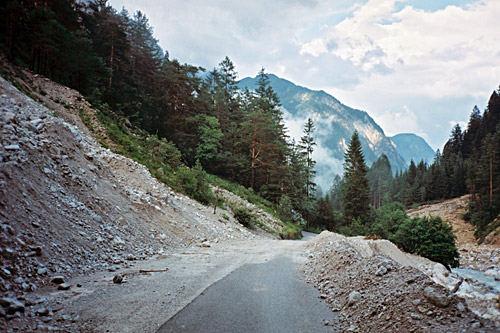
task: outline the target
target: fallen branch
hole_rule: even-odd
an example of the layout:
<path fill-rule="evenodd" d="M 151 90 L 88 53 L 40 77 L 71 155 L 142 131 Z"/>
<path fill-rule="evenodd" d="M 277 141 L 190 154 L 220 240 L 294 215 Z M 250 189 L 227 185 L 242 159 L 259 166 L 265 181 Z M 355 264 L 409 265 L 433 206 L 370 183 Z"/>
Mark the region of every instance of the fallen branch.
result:
<path fill-rule="evenodd" d="M 139 273 L 145 273 L 160 272 L 164 272 L 168 271 L 168 268 L 164 268 L 166 269 L 153 270 L 155 269 L 151 270 L 147 270 L 141 269 L 140 268 Z"/>

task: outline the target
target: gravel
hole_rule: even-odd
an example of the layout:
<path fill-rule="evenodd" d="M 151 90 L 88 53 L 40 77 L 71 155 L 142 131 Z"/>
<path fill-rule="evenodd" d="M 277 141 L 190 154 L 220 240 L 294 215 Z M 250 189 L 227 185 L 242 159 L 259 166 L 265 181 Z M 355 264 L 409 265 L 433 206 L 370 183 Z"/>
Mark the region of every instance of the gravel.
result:
<path fill-rule="evenodd" d="M 309 262 L 305 271 L 305 276 L 319 291 L 332 310 L 339 312 L 340 331 L 382 332 L 467 332 L 480 329 L 486 332 L 497 332 L 498 328 L 492 321 L 481 318 L 464 305 L 459 297 L 450 293 L 448 289 L 436 284 L 424 272 L 427 265 L 432 264 L 403 253 L 394 247 L 392 252 L 387 251 L 387 241 L 365 240 L 361 238 L 348 238 L 329 232 L 324 232 L 309 244 L 310 251 Z M 381 267 L 386 268 L 387 272 L 381 275 Z"/>

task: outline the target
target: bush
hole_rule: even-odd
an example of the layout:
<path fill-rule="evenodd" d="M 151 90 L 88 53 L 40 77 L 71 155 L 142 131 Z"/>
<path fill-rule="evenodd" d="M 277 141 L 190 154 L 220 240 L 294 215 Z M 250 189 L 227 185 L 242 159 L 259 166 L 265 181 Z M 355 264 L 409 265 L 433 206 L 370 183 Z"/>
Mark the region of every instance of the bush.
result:
<path fill-rule="evenodd" d="M 293 207 L 292 201 L 289 196 L 283 195 L 281 198 L 277 209 L 278 209 L 279 218 L 284 222 L 291 222 L 301 227 L 305 227 L 307 223 L 306 222 L 300 213 L 296 211 Z"/>
<path fill-rule="evenodd" d="M 456 236 L 452 233 L 452 229 L 450 225 L 442 221 L 441 217 L 416 217 L 405 221 L 399 228 L 395 235 L 394 242 L 408 252 L 417 254 L 437 262 L 441 263 L 447 267 L 458 267 L 459 254 L 456 247 L 455 242 Z"/>
<path fill-rule="evenodd" d="M 292 211 L 293 207 L 292 206 L 292 202 L 289 196 L 285 195 L 283 195 L 280 200 L 278 207 L 278 212 L 280 216 L 281 217 L 285 220 L 289 220 L 288 221 L 292 219 Z"/>
<path fill-rule="evenodd" d="M 386 204 L 376 211 L 375 219 L 371 227 L 370 233 L 376 235 L 380 236 L 382 238 L 390 240 L 394 242 L 394 238 L 395 234 L 401 225 L 409 219 L 405 212 L 405 208 L 402 204 L 398 202 L 393 202 L 395 203 Z"/>
<path fill-rule="evenodd" d="M 206 179 L 206 175 L 202 168 L 198 160 L 196 164 L 192 169 L 180 167 L 176 175 L 176 180 L 180 183 L 182 188 L 184 192 L 194 199 L 205 205 L 211 203 L 215 200 L 215 196 L 210 188 L 208 181 Z"/>
<path fill-rule="evenodd" d="M 247 207 L 243 206 L 237 208 L 234 212 L 234 216 L 238 221 L 240 223 L 244 226 L 248 228 L 254 225 L 255 221 L 254 222 L 254 217 L 251 212 Z"/>
<path fill-rule="evenodd" d="M 349 237 L 352 236 L 364 236 L 368 234 L 368 230 L 366 226 L 363 223 L 360 218 L 355 218 L 349 226 L 341 226 L 339 229 L 339 233 Z"/>

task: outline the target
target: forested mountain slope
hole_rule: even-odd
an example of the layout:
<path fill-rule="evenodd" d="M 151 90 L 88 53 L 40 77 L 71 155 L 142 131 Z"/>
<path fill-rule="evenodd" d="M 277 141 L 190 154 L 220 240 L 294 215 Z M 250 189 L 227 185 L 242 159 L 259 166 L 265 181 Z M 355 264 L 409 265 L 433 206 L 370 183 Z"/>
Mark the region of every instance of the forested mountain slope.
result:
<path fill-rule="evenodd" d="M 386 137 L 379 125 L 371 118 L 367 112 L 354 109 L 343 104 L 332 96 L 322 91 L 315 91 L 296 85 L 291 82 L 273 75 L 269 75 L 271 85 L 278 95 L 285 111 L 284 116 L 286 124 L 290 127 L 295 123 L 304 124 L 310 116 L 316 127 L 314 134 L 318 147 L 314 156 L 317 161 L 317 171 L 319 183 L 323 186 L 329 186 L 335 174 L 341 174 L 345 151 L 354 130 L 358 130 L 367 165 L 374 163 L 383 153 L 387 156 L 391 164 L 393 171 L 407 169 L 407 164 L 402 156 L 398 152 L 396 147 L 392 141 Z M 244 78 L 237 85 L 241 88 L 255 89 L 256 78 Z"/>

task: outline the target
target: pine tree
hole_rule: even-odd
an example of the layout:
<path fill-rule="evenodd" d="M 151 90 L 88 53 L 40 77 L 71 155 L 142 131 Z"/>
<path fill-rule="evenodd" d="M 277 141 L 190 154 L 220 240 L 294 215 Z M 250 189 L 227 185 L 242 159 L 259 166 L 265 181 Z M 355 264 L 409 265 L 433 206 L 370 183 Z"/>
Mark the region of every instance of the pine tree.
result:
<path fill-rule="evenodd" d="M 245 98 L 247 103 L 246 107 L 248 116 L 242 127 L 242 132 L 245 138 L 251 153 L 251 185 L 252 189 L 260 191 L 262 195 L 274 202 L 278 202 L 282 193 L 283 183 L 285 180 L 283 168 L 287 163 L 287 158 L 289 155 L 289 147 L 287 141 L 286 128 L 284 124 L 282 112 L 280 106 L 279 98 L 270 85 L 268 76 L 262 68 L 258 75 L 257 86 L 255 93 L 248 92 Z"/>
<path fill-rule="evenodd" d="M 293 139 L 289 150 L 288 163 L 289 167 L 286 169 L 285 182 L 285 194 L 289 196 L 292 202 L 293 208 L 302 214 L 306 209 L 304 197 L 304 190 L 306 186 L 306 162 L 303 155 Z"/>
<path fill-rule="evenodd" d="M 352 136 L 349 146 L 345 154 L 344 171 L 344 180 L 345 180 L 342 193 L 343 211 L 345 221 L 350 224 L 355 220 L 359 220 L 364 221 L 369 211 L 369 187 L 367 177 L 367 168 L 365 163 L 359 136 L 357 131 L 355 131 Z"/>
<path fill-rule="evenodd" d="M 306 163 L 306 197 L 308 198 L 313 197 L 316 188 L 316 184 L 313 180 L 316 173 L 314 169 L 316 162 L 312 159 L 312 154 L 314 150 L 315 143 L 313 135 L 315 128 L 314 124 L 311 118 L 308 119 L 304 127 L 303 135 L 301 138 L 299 145 L 301 152 L 305 159 Z"/>
<path fill-rule="evenodd" d="M 314 181 L 314 177 L 316 173 L 314 169 L 316 162 L 313 160 L 312 155 L 315 144 L 313 134 L 315 128 L 312 119 L 309 117 L 304 127 L 303 135 L 300 140 L 299 147 L 302 155 L 305 162 L 305 176 L 306 180 L 304 192 L 304 199 L 308 204 L 305 206 L 309 208 L 302 212 L 307 222 L 308 228 L 310 223 L 311 217 L 311 213 L 310 209 L 313 208 L 314 195 L 316 190 L 316 184 Z"/>
<path fill-rule="evenodd" d="M 373 163 L 373 164 L 369 170 L 367 176 L 370 186 L 370 202 L 376 209 L 380 208 L 383 204 L 388 203 L 389 199 L 389 189 L 392 178 L 391 166 L 389 161 L 386 155 L 382 154 L 377 161 Z"/>
<path fill-rule="evenodd" d="M 479 137 L 480 133 L 481 121 L 482 117 L 479 109 L 476 104 L 473 109 L 469 118 L 467 129 L 464 134 L 463 141 L 463 155 L 464 159 L 466 159 L 473 155 L 477 153 L 480 147 L 480 142 Z"/>
<path fill-rule="evenodd" d="M 202 119 L 201 123 L 198 127 L 199 135 L 199 142 L 196 148 L 196 153 L 195 158 L 200 161 L 201 165 L 209 172 L 217 169 L 217 164 L 221 146 L 222 132 L 219 127 L 218 119 L 214 117 L 203 115 L 199 115 Z"/>
<path fill-rule="evenodd" d="M 328 192 L 329 197 L 332 208 L 337 211 L 341 211 L 342 209 L 342 191 L 344 180 L 341 176 L 337 175 L 335 175 L 334 180 L 333 178 L 332 184 Z"/>

